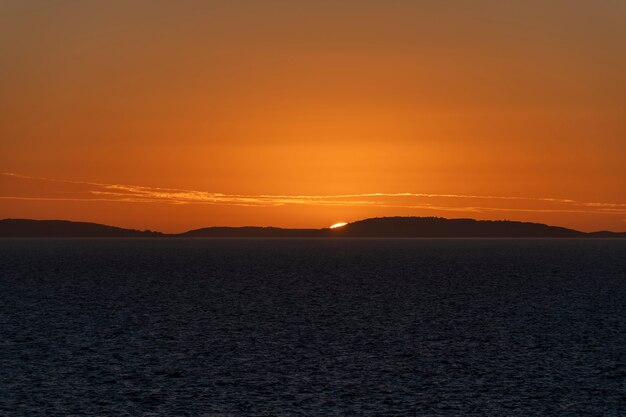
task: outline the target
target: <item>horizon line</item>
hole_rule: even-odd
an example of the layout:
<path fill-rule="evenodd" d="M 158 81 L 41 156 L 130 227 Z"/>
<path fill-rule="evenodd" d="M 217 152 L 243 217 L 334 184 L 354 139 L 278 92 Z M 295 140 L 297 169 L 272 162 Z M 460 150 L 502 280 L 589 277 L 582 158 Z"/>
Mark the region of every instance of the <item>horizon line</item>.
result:
<path fill-rule="evenodd" d="M 174 236 L 184 234 L 188 232 L 206 229 L 218 228 L 235 229 L 249 228 L 266 229 L 274 229 L 294 231 L 313 231 L 334 230 L 333 225 L 319 228 L 311 227 L 289 227 L 249 225 L 236 226 L 220 225 L 205 226 L 186 230 L 174 233 L 168 233 L 150 229 L 140 229 L 117 226 L 105 223 L 101 223 L 94 221 L 90 221 L 59 219 L 14 218 L 1 218 L 0 222 L 9 220 L 18 221 L 53 222 L 79 223 L 97 225 L 131 231 L 150 232 L 166 236 L 170 235 Z M 553 228 L 558 228 L 583 234 L 605 233 L 605 232 L 617 234 L 626 233 L 626 231 L 598 230 L 587 232 L 568 227 L 537 222 L 519 220 L 503 219 L 478 219 L 466 217 L 460 217 L 452 218 L 436 216 L 405 216 L 398 215 L 394 216 L 386 216 L 368 217 L 344 223 L 339 229 L 343 229 L 345 227 L 358 222 L 369 220 L 396 218 L 425 219 L 435 219 L 451 221 L 458 220 L 468 220 L 476 222 L 488 222 L 517 223 L 524 224 L 541 225 Z"/>

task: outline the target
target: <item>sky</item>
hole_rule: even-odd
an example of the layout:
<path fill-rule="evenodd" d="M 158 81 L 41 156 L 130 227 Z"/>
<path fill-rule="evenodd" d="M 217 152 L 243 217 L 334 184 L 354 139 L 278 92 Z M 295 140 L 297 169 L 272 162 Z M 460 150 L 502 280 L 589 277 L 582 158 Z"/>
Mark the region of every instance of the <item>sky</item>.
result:
<path fill-rule="evenodd" d="M 290 227 L 325 227 L 338 222 L 393 215 L 533 221 L 585 230 L 626 231 L 626 4 L 623 0 L 511 1 L 307 0 L 49 1 L 1 0 L 0 5 L 0 218 L 64 219 L 173 232 L 214 225 L 252 225 Z"/>

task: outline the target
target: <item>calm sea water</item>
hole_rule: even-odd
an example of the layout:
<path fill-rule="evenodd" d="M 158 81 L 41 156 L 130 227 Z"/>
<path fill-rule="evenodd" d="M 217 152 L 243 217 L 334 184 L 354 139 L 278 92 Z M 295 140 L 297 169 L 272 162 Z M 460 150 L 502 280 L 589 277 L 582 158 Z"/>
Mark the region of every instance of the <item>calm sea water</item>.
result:
<path fill-rule="evenodd" d="M 182 240 L 69 239 L 55 240 L 0 240 L 0 416 L 334 416 L 435 415 L 439 416 L 626 415 L 626 240 Z"/>

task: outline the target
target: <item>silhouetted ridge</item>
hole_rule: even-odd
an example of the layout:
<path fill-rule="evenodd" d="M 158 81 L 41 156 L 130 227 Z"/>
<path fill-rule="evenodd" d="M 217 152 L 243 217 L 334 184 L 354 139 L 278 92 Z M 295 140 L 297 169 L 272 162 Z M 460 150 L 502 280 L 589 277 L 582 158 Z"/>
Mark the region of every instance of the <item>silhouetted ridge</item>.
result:
<path fill-rule="evenodd" d="M 133 230 L 93 223 L 65 221 L 61 220 L 41 220 L 19 219 L 5 219 L 0 221 L 0 237 L 108 237 L 149 237 L 162 236 L 157 232 Z"/>
<path fill-rule="evenodd" d="M 604 238 L 619 237 L 626 238 L 626 232 L 620 232 L 602 231 L 599 231 L 595 232 L 591 232 L 586 234 L 590 237 Z"/>
<path fill-rule="evenodd" d="M 414 238 L 573 238 L 582 237 L 599 238 L 626 237 L 626 233 L 618 233 L 605 231 L 586 233 L 561 227 L 549 226 L 544 224 L 512 221 L 498 221 L 463 219 L 451 219 L 432 217 L 384 217 L 360 220 L 335 229 L 287 229 L 272 227 L 210 227 L 192 230 L 178 234 L 163 234 L 158 232 L 127 229 L 92 223 L 52 220 L 5 219 L 0 221 L 0 237 L 167 237 L 228 238 L 322 238 L 328 237 Z"/>
<path fill-rule="evenodd" d="M 271 227 L 256 227 L 247 226 L 243 227 L 210 227 L 193 230 L 177 235 L 181 237 L 321 237 L 324 229 L 287 229 Z"/>
<path fill-rule="evenodd" d="M 381 218 L 371 218 L 351 223 L 342 228 L 333 230 L 333 234 L 349 237 L 583 237 L 586 233 L 561 227 L 548 226 L 544 224 L 510 221 L 496 221 L 465 219 L 451 219 L 431 217 L 385 217 Z"/>

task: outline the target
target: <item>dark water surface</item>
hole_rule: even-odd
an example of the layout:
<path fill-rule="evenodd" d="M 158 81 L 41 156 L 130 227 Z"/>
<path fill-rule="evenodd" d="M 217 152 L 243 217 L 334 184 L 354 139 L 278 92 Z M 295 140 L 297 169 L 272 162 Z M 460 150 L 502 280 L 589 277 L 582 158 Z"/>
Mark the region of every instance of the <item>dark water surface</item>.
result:
<path fill-rule="evenodd" d="M 387 415 L 496 416 L 571 415 L 626 416 L 626 240 L 290 240 L 76 239 L 56 240 L 0 239 L 0 416 L 146 416 Z"/>

